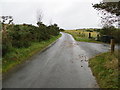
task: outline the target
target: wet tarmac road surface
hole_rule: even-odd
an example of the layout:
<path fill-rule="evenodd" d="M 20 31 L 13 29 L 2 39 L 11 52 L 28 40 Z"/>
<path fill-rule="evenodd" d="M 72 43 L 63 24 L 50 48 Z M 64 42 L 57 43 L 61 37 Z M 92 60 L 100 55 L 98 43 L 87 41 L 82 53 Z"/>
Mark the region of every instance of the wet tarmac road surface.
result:
<path fill-rule="evenodd" d="M 97 88 L 99 87 L 96 82 L 95 77 L 93 76 L 91 71 L 89 67 L 88 66 L 88 59 L 97 54 L 102 53 L 100 52 L 105 52 L 109 50 L 109 45 L 103 44 L 90 43 L 82 42 L 76 42 L 70 34 L 62 33 L 62 37 L 53 45 L 45 51 L 41 53 L 39 53 L 31 58 L 32 60 L 27 61 L 25 64 L 23 64 L 21 68 L 20 68 L 9 76 L 9 77 L 4 80 L 3 81 L 3 88 Z"/>

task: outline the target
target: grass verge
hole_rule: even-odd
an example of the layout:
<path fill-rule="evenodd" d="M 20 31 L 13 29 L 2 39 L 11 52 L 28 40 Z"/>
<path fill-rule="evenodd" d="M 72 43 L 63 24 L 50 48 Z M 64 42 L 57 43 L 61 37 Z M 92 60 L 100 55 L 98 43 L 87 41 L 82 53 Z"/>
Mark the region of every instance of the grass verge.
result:
<path fill-rule="evenodd" d="M 63 32 L 68 33 L 72 35 L 76 41 L 87 42 L 98 43 L 102 43 L 100 41 L 96 41 L 95 38 L 96 38 L 98 33 L 96 32 L 91 32 L 92 38 L 88 38 L 89 32 L 85 31 L 87 30 L 81 30 L 83 31 L 79 30 L 75 31 L 77 30 L 67 30 Z"/>
<path fill-rule="evenodd" d="M 60 37 L 61 37 L 61 34 L 57 36 L 54 36 L 50 39 L 46 41 L 44 41 L 37 43 L 32 43 L 32 45 L 28 48 L 18 48 L 20 49 L 16 48 L 13 48 L 13 51 L 9 53 L 3 58 L 2 59 L 2 70 L 3 74 L 7 72 L 13 68 L 17 65 L 22 63 L 29 59 L 29 58 L 38 52 L 42 50 L 55 41 Z"/>
<path fill-rule="evenodd" d="M 73 36 L 76 41 L 87 42 L 98 43 L 102 43 L 93 39 L 91 39 L 84 37 L 77 37 Z"/>
<path fill-rule="evenodd" d="M 119 71 L 118 73 L 119 69 L 118 71 L 118 57 L 117 59 L 118 52 L 116 52 L 113 54 L 109 53 L 111 52 L 106 52 L 108 53 L 105 53 L 98 55 L 93 58 L 92 57 L 89 61 L 89 65 L 91 68 L 94 76 L 95 76 L 98 83 L 101 89 L 102 88 L 118 88 L 119 84 L 118 86 L 119 81 L 118 83 L 119 80 L 118 79 L 119 74 L 118 76 Z"/>

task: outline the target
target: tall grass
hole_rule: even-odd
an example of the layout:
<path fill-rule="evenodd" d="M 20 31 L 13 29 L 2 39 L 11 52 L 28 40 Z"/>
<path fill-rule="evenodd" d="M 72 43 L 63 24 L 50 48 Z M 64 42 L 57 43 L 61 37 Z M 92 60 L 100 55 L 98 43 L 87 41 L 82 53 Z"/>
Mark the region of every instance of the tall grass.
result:
<path fill-rule="evenodd" d="M 92 70 L 94 75 L 95 75 L 97 81 L 101 89 L 102 88 L 118 88 L 119 86 L 119 82 L 118 77 L 119 73 L 118 70 L 119 72 L 118 65 L 118 55 L 117 57 L 118 52 L 116 52 L 113 54 L 112 55 L 109 51 L 108 53 L 104 53 L 96 56 L 96 57 L 90 59 L 89 62 L 89 66 L 90 66 Z"/>

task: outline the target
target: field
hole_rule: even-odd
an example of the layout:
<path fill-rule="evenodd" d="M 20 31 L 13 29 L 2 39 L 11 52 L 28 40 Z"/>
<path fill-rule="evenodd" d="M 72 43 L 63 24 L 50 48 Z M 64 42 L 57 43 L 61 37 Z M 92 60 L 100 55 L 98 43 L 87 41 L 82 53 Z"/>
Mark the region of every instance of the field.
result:
<path fill-rule="evenodd" d="M 79 30 L 66 30 L 63 32 L 71 34 L 74 38 L 74 39 L 78 41 L 89 42 L 97 42 L 98 43 L 100 41 L 96 41 L 97 37 L 97 36 L 99 33 L 93 30 L 90 30 L 83 29 Z M 89 33 L 91 33 L 91 38 L 89 38 Z"/>

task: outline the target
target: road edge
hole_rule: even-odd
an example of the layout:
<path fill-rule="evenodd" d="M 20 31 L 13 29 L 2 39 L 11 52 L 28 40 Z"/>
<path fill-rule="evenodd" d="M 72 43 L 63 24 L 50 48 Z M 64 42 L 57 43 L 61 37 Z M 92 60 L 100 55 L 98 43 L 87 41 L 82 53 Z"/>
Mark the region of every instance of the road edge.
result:
<path fill-rule="evenodd" d="M 28 58 L 24 61 L 19 64 L 15 65 L 12 69 L 4 73 L 2 73 L 2 80 L 4 80 L 8 78 L 12 75 L 12 73 L 17 71 L 19 68 L 23 66 L 29 62 L 33 60 L 33 58 L 39 54 L 40 54 L 48 49 L 54 45 L 62 36 L 62 34 L 60 34 L 61 36 L 53 42 L 41 50 L 37 52 Z"/>

